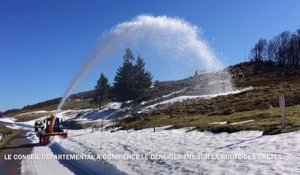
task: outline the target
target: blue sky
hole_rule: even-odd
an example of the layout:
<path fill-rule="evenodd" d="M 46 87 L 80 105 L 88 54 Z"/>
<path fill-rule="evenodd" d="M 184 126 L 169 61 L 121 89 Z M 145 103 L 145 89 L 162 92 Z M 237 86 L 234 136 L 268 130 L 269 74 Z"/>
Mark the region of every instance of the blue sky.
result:
<path fill-rule="evenodd" d="M 129 20 L 141 14 L 164 15 L 183 18 L 193 24 L 202 28 L 206 40 L 211 43 L 212 48 L 221 56 L 221 60 L 228 65 L 238 63 L 245 60 L 250 49 L 259 38 L 270 39 L 275 35 L 285 30 L 295 31 L 300 28 L 300 1 L 296 0 L 204 0 L 192 0 L 188 1 L 180 0 L 154 0 L 150 1 L 134 0 L 75 0 L 52 0 L 48 1 L 32 0 L 0 0 L 0 78 L 1 82 L 0 89 L 0 111 L 12 108 L 18 108 L 52 98 L 62 96 L 65 90 L 84 62 L 86 58 L 96 46 L 101 39 L 102 33 L 119 23 Z M 100 73 L 104 72 L 112 82 L 116 69 L 122 61 L 122 54 L 118 59 L 111 61 L 107 59 L 89 74 L 83 83 L 75 91 L 80 91 L 92 89 Z M 170 76 L 154 76 L 154 80 L 162 80 L 177 78 Z M 152 68 L 156 75 L 164 74 L 163 70 Z"/>

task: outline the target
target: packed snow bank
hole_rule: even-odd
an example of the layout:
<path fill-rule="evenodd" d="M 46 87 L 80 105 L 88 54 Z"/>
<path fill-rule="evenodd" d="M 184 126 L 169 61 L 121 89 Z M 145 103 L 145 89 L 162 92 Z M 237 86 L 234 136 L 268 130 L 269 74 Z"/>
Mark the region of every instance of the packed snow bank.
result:
<path fill-rule="evenodd" d="M 271 136 L 262 136 L 262 132 L 256 131 L 244 131 L 231 134 L 224 133 L 218 134 L 214 134 L 207 132 L 200 132 L 194 131 L 186 133 L 185 129 L 175 130 L 164 130 L 157 132 L 153 132 L 153 129 L 145 129 L 128 133 L 125 131 L 111 132 L 107 131 L 103 132 L 92 132 L 88 130 L 71 130 L 69 138 L 61 141 L 60 146 L 69 151 L 79 154 L 91 154 L 102 155 L 105 160 L 119 169 L 129 174 L 242 174 L 274 174 L 274 172 L 281 174 L 300 174 L 300 164 L 296 163 L 300 160 L 300 132 L 296 132 Z M 137 159 L 131 155 L 136 155 L 141 159 Z M 146 154 L 145 160 L 141 157 Z"/>

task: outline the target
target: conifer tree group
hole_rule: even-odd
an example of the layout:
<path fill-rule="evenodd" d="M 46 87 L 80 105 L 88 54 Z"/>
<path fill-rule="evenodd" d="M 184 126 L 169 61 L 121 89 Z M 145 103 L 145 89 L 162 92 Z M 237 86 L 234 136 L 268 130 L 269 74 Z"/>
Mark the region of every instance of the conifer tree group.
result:
<path fill-rule="evenodd" d="M 96 86 L 95 87 L 96 94 L 95 96 L 101 107 L 101 102 L 109 97 L 108 93 L 112 93 L 112 95 L 117 101 L 124 102 L 131 100 L 134 102 L 139 102 L 143 100 L 147 97 L 147 92 L 152 84 L 152 77 L 151 73 L 145 70 L 145 64 L 144 59 L 139 55 L 136 60 L 131 50 L 132 49 L 127 48 L 123 60 L 123 64 L 118 69 L 113 83 L 112 92 L 109 92 L 110 87 L 108 83 L 108 79 L 106 78 L 104 74 L 101 74 Z"/>

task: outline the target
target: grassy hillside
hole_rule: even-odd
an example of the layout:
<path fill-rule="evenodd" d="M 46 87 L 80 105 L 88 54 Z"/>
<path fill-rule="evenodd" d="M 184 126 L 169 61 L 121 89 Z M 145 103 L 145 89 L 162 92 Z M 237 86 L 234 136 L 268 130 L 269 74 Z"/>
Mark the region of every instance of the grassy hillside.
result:
<path fill-rule="evenodd" d="M 236 86 L 240 87 L 253 86 L 264 86 L 275 85 L 281 83 L 287 82 L 288 83 L 299 83 L 300 81 L 300 67 L 280 66 L 279 67 L 276 63 L 270 62 L 256 61 L 258 62 L 246 62 L 231 66 L 227 69 L 231 72 L 235 81 Z"/>
<path fill-rule="evenodd" d="M 0 133 L 3 135 L 11 134 L 13 131 L 13 130 L 3 125 L 0 125 Z"/>
<path fill-rule="evenodd" d="M 254 89 L 237 94 L 233 94 L 225 96 L 220 96 L 210 99 L 197 99 L 186 102 L 178 103 L 162 108 L 157 109 L 148 114 L 140 114 L 132 112 L 133 117 L 127 118 L 119 122 L 119 125 L 125 129 L 133 128 L 138 129 L 168 125 L 172 125 L 176 128 L 191 126 L 199 130 L 206 130 L 216 132 L 226 131 L 231 132 L 242 130 L 248 130 L 252 129 L 266 131 L 266 133 L 276 133 L 280 132 L 280 117 L 278 97 L 282 92 L 285 96 L 287 109 L 287 131 L 299 130 L 300 116 L 300 67 L 281 67 L 271 62 L 246 62 L 226 68 L 233 76 L 233 82 L 237 88 L 242 88 L 251 86 Z M 155 87 L 149 92 L 153 99 L 172 92 L 186 88 L 190 88 L 201 81 L 205 81 L 205 78 L 193 76 L 182 80 L 176 81 L 156 82 Z M 51 111 L 57 108 L 58 103 L 40 107 L 32 109 L 26 109 L 6 115 L 15 118 L 19 121 L 25 121 L 37 118 L 41 116 L 31 114 L 30 111 L 35 111 L 42 110 Z M 92 104 L 87 100 L 81 101 L 72 101 L 65 104 L 64 109 L 74 109 L 97 108 L 97 104 Z M 245 120 L 253 120 L 255 121 L 244 125 L 232 125 L 229 123 L 243 121 Z M 214 122 L 221 122 L 227 121 L 228 124 L 224 125 L 208 124 Z M 176 95 L 184 95 L 180 93 Z"/>
<path fill-rule="evenodd" d="M 26 109 L 20 110 L 16 112 L 12 112 L 8 114 L 4 115 L 7 117 L 11 117 L 16 119 L 16 121 L 21 122 L 37 119 L 42 117 L 46 115 L 49 115 L 57 109 L 58 105 L 59 104 L 54 104 L 52 105 L 47 106 L 31 109 Z M 93 108 L 97 107 L 97 104 L 92 104 L 87 100 L 84 100 L 80 101 L 71 101 L 66 103 L 63 108 L 64 110 L 73 109 L 80 109 Z M 35 111 L 46 111 L 43 113 L 35 113 Z"/>
<path fill-rule="evenodd" d="M 1 133 L 4 137 L 5 136 L 0 142 L 0 149 L 5 147 L 11 143 L 15 138 L 18 135 L 19 131 L 14 131 L 14 130 L 7 127 L 3 125 L 0 125 L 0 135 Z"/>
<path fill-rule="evenodd" d="M 182 127 L 193 126 L 200 130 L 205 130 L 217 132 L 224 131 L 231 132 L 235 131 L 252 129 L 265 131 L 266 133 L 281 132 L 280 130 L 275 132 L 280 127 L 279 94 L 283 93 L 285 95 L 287 110 L 287 131 L 291 131 L 298 130 L 300 126 L 300 96 L 300 67 L 282 67 L 270 62 L 246 62 L 227 68 L 232 73 L 235 86 L 239 88 L 252 86 L 255 89 L 241 93 L 218 97 L 210 99 L 195 100 L 172 105 L 168 107 L 154 111 L 151 114 L 137 115 L 131 118 L 121 121 L 120 125 L 125 129 L 132 128 L 138 129 L 156 126 L 173 125 L 177 128 Z M 210 125 L 209 123 L 222 121 L 233 122 L 243 121 L 244 120 L 254 120 L 254 122 L 244 125 Z"/>
<path fill-rule="evenodd" d="M 256 110 L 241 112 L 237 112 L 225 115 L 205 115 L 200 114 L 190 115 L 181 115 L 171 116 L 167 114 L 159 114 L 148 117 L 140 118 L 135 120 L 129 119 L 121 121 L 120 125 L 123 126 L 123 129 L 139 129 L 155 127 L 170 125 L 174 126 L 171 128 L 193 127 L 198 130 L 202 131 L 221 132 L 234 132 L 242 130 L 256 130 L 265 131 L 265 134 L 279 133 L 281 132 L 280 123 L 280 108 L 270 108 L 263 110 Z M 289 107 L 287 109 L 287 116 L 286 131 L 288 132 L 298 130 L 300 129 L 300 104 L 295 106 Z M 234 125 L 235 122 L 247 121 L 252 120 L 254 121 L 244 124 L 238 124 Z M 226 124 L 216 124 L 219 122 L 226 122 Z"/>

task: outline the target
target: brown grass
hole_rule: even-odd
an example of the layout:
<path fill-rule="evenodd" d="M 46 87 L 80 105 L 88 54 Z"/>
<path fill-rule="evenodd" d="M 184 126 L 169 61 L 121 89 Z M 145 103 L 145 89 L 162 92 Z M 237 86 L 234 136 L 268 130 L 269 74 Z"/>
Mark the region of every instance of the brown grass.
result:
<path fill-rule="evenodd" d="M 139 129 L 155 127 L 170 125 L 173 125 L 173 128 L 195 127 L 199 130 L 203 131 L 222 132 L 234 132 L 244 130 L 255 130 L 266 131 L 272 128 L 280 128 L 281 124 L 280 117 L 281 119 L 279 108 L 273 108 L 271 109 L 261 110 L 257 110 L 242 112 L 237 112 L 227 115 L 212 115 L 214 116 L 206 115 L 170 116 L 165 114 L 161 114 L 153 116 L 138 118 L 134 120 L 129 120 L 129 119 L 121 121 L 120 124 L 124 129 L 132 129 L 130 128 Z M 298 106 L 287 107 L 287 132 L 296 130 L 300 129 L 300 105 L 296 105 Z M 253 120 L 255 121 L 247 124 L 235 125 L 230 125 L 230 123 L 237 122 L 245 121 L 246 120 Z M 228 124 L 225 125 L 211 124 L 209 123 L 216 122 L 222 122 L 227 120 Z"/>

